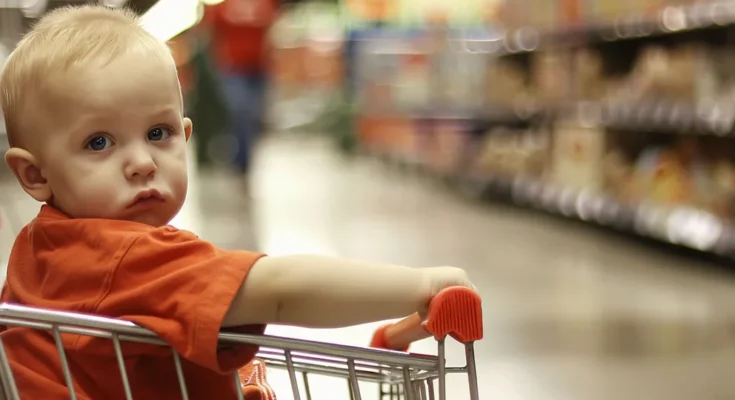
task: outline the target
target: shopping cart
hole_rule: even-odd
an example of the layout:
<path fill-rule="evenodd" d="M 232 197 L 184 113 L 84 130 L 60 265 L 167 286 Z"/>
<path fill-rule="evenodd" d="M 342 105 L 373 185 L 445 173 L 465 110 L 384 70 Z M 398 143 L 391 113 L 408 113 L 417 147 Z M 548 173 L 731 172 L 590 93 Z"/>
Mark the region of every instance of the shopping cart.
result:
<path fill-rule="evenodd" d="M 220 333 L 220 342 L 224 344 L 248 344 L 260 346 L 259 356 L 268 367 L 285 369 L 288 373 L 294 400 L 301 400 L 304 392 L 306 400 L 312 400 L 308 378 L 311 373 L 347 379 L 351 400 L 361 400 L 359 381 L 377 382 L 380 386 L 380 399 L 434 400 L 437 385 L 439 400 L 446 400 L 446 374 L 451 373 L 463 373 L 467 375 L 471 400 L 479 400 L 473 345 L 483 334 L 480 297 L 474 292 L 465 288 L 456 287 L 444 290 L 432 300 L 425 321 L 416 315 L 378 329 L 373 337 L 372 349 L 263 335 Z M 31 328 L 50 332 L 56 343 L 66 384 L 70 391 L 70 399 L 76 399 L 70 371 L 61 340 L 61 334 L 66 333 L 108 339 L 112 341 L 122 379 L 124 392 L 128 400 L 133 399 L 124 363 L 121 343 L 126 341 L 167 346 L 155 333 L 126 321 L 74 313 L 51 311 L 3 303 L 0 307 L 0 325 Z M 20 400 L 19 395 L 0 334 L 0 377 L 7 400 Z M 450 367 L 445 365 L 445 340 L 448 335 L 465 345 L 467 365 L 463 367 Z M 410 342 L 434 336 L 438 343 L 438 356 L 412 354 L 386 348 L 407 349 Z M 182 399 L 189 400 L 186 383 L 179 354 L 172 349 Z M 235 371 L 232 383 L 237 387 L 238 398 L 242 400 L 239 375 Z M 303 388 L 298 384 L 297 375 L 303 378 Z"/>

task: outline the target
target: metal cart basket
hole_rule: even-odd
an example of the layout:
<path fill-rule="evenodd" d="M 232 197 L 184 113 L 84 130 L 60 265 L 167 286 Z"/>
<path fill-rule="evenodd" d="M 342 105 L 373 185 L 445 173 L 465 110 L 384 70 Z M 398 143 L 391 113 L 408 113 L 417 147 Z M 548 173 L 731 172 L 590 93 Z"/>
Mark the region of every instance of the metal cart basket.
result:
<path fill-rule="evenodd" d="M 311 400 L 308 375 L 315 374 L 344 378 L 349 386 L 351 400 L 361 400 L 359 381 L 380 383 L 380 398 L 394 400 L 446 400 L 446 373 L 462 373 L 467 375 L 471 400 L 479 400 L 475 365 L 473 343 L 483 337 L 480 296 L 468 289 L 456 287 L 444 290 L 432 300 L 425 320 L 415 315 L 393 324 L 384 326 L 376 331 L 370 348 L 365 348 L 262 335 L 221 333 L 219 339 L 222 344 L 248 344 L 260 346 L 258 356 L 268 367 L 285 369 L 288 373 L 293 398 Z M 124 362 L 121 342 L 127 341 L 167 346 L 155 333 L 127 321 L 74 313 L 45 310 L 3 303 L 0 307 L 0 325 L 49 331 L 55 340 L 62 367 L 66 385 L 70 390 L 70 398 L 76 400 L 73 381 L 61 340 L 62 332 L 112 340 L 124 387 L 109 390 L 123 390 L 128 400 L 133 399 Z M 25 400 L 19 394 L 0 334 L 0 377 L 6 400 Z M 444 341 L 448 335 L 465 345 L 467 364 L 463 367 L 449 367 L 445 365 Z M 407 349 L 410 343 L 433 335 L 438 343 L 438 356 L 418 355 L 388 349 Z M 173 349 L 174 361 L 182 399 L 189 400 L 180 355 Z M 233 376 L 233 385 L 240 388 L 240 379 L 236 371 Z M 298 384 L 297 375 L 303 378 L 303 385 Z M 238 389 L 238 398 L 242 400 L 243 396 Z"/>

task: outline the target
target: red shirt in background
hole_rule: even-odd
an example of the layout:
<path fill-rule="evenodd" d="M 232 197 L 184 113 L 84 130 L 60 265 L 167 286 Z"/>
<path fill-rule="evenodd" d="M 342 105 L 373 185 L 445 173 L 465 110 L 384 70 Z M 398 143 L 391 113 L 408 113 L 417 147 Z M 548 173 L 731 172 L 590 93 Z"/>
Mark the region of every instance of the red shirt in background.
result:
<path fill-rule="evenodd" d="M 278 0 L 226 0 L 215 5 L 205 7 L 204 18 L 202 22 L 211 32 L 212 46 L 217 63 L 221 68 L 235 72 L 257 73 L 265 70 L 269 52 L 268 31 L 277 17 Z"/>

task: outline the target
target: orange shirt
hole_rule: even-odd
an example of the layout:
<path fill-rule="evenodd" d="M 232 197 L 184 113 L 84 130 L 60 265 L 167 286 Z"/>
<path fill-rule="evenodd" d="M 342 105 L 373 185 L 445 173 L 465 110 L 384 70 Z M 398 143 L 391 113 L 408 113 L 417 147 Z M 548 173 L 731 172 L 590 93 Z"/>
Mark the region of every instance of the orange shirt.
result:
<path fill-rule="evenodd" d="M 244 251 L 223 251 L 187 232 L 170 227 L 157 228 L 133 222 L 95 219 L 71 219 L 52 207 L 43 206 L 38 216 L 19 233 L 10 256 L 7 280 L 0 301 L 58 310 L 96 314 L 132 321 L 155 332 L 181 353 L 190 399 L 236 399 L 231 373 L 252 360 L 257 350 L 254 346 L 218 348 L 217 339 L 225 313 L 253 264 L 263 255 Z M 69 398 L 53 339 L 49 333 L 18 328 L 0 326 L 0 330 L 22 398 L 52 400 Z M 123 388 L 111 341 L 63 334 L 63 341 L 79 399 L 124 399 Z M 180 399 L 178 382 L 170 349 L 141 344 L 123 343 L 123 351 L 134 399 Z M 263 334 L 265 326 L 249 326 L 234 331 Z"/>
<path fill-rule="evenodd" d="M 212 36 L 212 45 L 217 64 L 227 70 L 241 72 L 251 72 L 262 73 L 266 67 L 268 57 L 269 43 L 268 32 L 276 18 L 278 5 L 276 0 L 228 0 L 211 6 L 206 6 L 202 24 L 209 28 Z"/>

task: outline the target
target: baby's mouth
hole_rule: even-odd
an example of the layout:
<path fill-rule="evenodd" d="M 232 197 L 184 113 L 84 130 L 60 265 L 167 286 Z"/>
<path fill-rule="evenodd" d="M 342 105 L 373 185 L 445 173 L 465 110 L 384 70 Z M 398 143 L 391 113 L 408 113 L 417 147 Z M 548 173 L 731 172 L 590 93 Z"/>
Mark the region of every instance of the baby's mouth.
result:
<path fill-rule="evenodd" d="M 128 207 L 129 208 L 140 206 L 146 206 L 158 203 L 164 202 L 164 199 L 160 192 L 154 189 L 149 189 L 140 192 L 133 200 Z"/>

